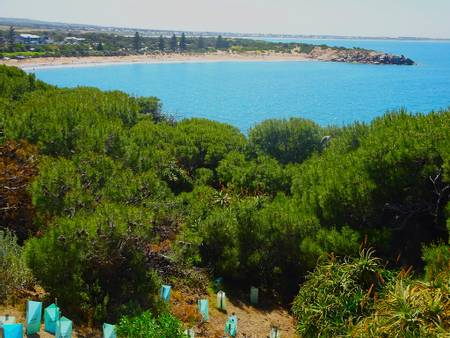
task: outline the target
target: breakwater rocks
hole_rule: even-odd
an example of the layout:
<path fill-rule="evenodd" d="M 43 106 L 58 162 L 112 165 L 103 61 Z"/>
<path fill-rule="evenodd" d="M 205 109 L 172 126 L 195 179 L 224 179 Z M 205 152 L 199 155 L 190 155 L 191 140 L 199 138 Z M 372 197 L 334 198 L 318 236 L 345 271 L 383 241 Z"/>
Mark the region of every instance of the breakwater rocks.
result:
<path fill-rule="evenodd" d="M 353 63 L 371 64 L 388 65 L 416 65 L 413 60 L 402 55 L 401 56 L 368 50 L 360 49 L 340 49 L 317 47 L 312 50 L 310 54 L 312 58 L 323 61 Z"/>

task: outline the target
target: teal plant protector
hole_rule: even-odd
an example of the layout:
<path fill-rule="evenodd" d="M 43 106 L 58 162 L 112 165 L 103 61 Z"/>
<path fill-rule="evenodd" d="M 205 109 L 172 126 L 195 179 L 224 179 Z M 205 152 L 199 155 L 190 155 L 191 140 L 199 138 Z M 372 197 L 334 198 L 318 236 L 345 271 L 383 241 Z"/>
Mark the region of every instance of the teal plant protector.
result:
<path fill-rule="evenodd" d="M 27 303 L 26 320 L 26 329 L 27 335 L 37 334 L 40 330 L 41 323 L 42 317 L 42 303 L 40 302 L 32 301 L 28 301 Z"/>

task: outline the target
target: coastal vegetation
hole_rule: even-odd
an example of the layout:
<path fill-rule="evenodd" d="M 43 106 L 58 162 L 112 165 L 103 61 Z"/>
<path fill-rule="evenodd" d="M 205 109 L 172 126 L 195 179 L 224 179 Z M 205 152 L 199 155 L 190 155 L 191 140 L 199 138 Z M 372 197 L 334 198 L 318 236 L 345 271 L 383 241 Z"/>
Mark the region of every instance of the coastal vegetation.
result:
<path fill-rule="evenodd" d="M 154 335 L 181 337 L 182 318 L 176 319 L 177 309 L 160 303 L 158 292 L 161 283 L 169 283 L 180 288 L 207 291 L 210 281 L 221 277 L 229 290 L 247 290 L 251 286 L 259 287 L 263 295 L 273 295 L 286 306 L 292 303 L 299 336 L 414 337 L 446 337 L 450 329 L 450 253 L 449 238 L 450 216 L 450 110 L 411 115 L 405 111 L 390 112 L 367 123 L 324 127 L 304 119 L 268 120 L 256 125 L 245 135 L 233 126 L 209 120 L 193 118 L 179 121 L 165 115 L 157 98 L 134 97 L 118 91 L 107 92 L 92 88 L 61 89 L 46 84 L 16 68 L 0 66 L 0 221 L 0 281 L 7 292 L 1 300 L 36 282 L 73 317 L 94 326 L 105 321 L 117 323 L 122 336 L 135 337 Z M 158 41 L 168 47 L 171 41 Z"/>
<path fill-rule="evenodd" d="M 177 36 L 174 32 L 171 36 L 144 36 L 137 32 L 130 36 L 116 34 L 96 32 L 79 32 L 74 36 L 74 32 L 58 30 L 40 31 L 29 31 L 34 34 L 18 34 L 11 26 L 9 30 L 0 30 L 0 58 L 18 58 L 16 59 L 39 57 L 73 57 L 106 56 L 149 55 L 174 54 L 197 54 L 220 53 L 243 54 L 253 53 L 260 54 L 299 55 L 313 59 L 326 61 L 383 64 L 414 65 L 414 61 L 403 56 L 392 55 L 359 48 L 349 48 L 294 42 L 276 42 L 243 38 L 225 38 L 220 35 L 216 37 L 188 36 L 183 32 Z"/>
<path fill-rule="evenodd" d="M 3 45 L 0 51 L 6 55 L 10 53 L 24 53 L 31 47 L 36 52 L 43 53 L 48 56 L 85 56 L 108 55 L 125 55 L 137 53 L 174 52 L 182 52 L 203 53 L 207 51 L 227 50 L 238 51 L 265 51 L 288 52 L 295 50 L 308 53 L 313 49 L 315 45 L 298 43 L 274 43 L 269 41 L 240 38 L 223 38 L 220 34 L 216 37 L 188 37 L 184 33 L 177 35 L 153 37 L 141 36 L 138 31 L 132 36 L 119 35 L 110 33 L 88 32 L 83 32 L 76 34 L 77 40 L 72 40 L 73 32 L 57 31 L 30 31 L 29 33 L 41 37 L 39 43 L 28 44 L 24 41 L 16 40 L 21 35 L 12 28 L 8 30 L 0 30 L 0 35 L 3 39 Z"/>

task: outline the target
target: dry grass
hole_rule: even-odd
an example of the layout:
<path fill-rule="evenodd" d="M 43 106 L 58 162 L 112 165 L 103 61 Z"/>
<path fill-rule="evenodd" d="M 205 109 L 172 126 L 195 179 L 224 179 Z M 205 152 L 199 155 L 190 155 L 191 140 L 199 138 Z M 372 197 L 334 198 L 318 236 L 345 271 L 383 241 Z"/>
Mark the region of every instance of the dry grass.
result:
<path fill-rule="evenodd" d="M 171 312 L 184 323 L 188 326 L 193 326 L 201 321 L 201 316 L 197 309 L 197 304 L 196 297 L 192 295 L 187 295 L 175 290 L 173 290 L 171 294 Z"/>

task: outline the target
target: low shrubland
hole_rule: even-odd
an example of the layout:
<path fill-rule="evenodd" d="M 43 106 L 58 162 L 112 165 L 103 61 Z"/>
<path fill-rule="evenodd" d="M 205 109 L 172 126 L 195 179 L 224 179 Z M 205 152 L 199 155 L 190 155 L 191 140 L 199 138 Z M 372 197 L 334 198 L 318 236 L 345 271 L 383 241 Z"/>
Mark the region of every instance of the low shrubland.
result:
<path fill-rule="evenodd" d="M 97 322 L 128 316 L 128 321 L 139 320 L 139 311 L 152 310 L 152 321 L 159 321 L 156 294 L 161 281 L 184 282 L 191 271 L 207 271 L 212 278 L 223 277 L 229 285 L 244 288 L 253 285 L 277 294 L 288 304 L 297 295 L 294 307 L 300 334 L 329 336 L 351 334 L 381 336 L 398 329 L 399 335 L 437 334 L 448 329 L 442 319 L 447 312 L 448 280 L 444 273 L 448 268 L 450 170 L 450 111 L 440 111 L 427 114 L 389 113 L 367 124 L 357 123 L 343 127 L 322 127 L 304 119 L 272 120 L 254 126 L 246 136 L 230 125 L 202 119 L 175 121 L 161 113 L 161 106 L 157 98 L 137 98 L 117 91 L 107 92 L 92 88 L 59 89 L 47 85 L 16 69 L 0 66 L 0 136 L 3 179 L 15 181 L 19 190 L 3 183 L 1 191 L 2 226 L 19 237 L 20 251 L 24 246 L 26 261 L 36 280 L 74 316 Z M 385 321 L 384 316 L 401 316 L 395 305 L 401 292 L 409 295 L 405 303 L 418 308 L 418 330 L 398 320 Z M 398 276 L 398 271 L 411 265 L 417 274 L 406 278 Z M 368 251 L 359 256 L 361 242 L 365 248 L 373 247 L 378 258 Z M 421 303 L 437 304 L 435 310 L 426 313 Z M 22 253 L 16 262 L 25 263 Z"/>

